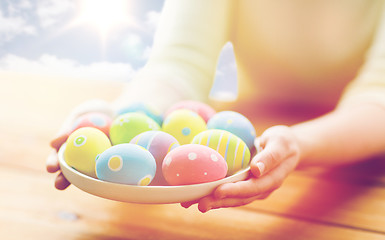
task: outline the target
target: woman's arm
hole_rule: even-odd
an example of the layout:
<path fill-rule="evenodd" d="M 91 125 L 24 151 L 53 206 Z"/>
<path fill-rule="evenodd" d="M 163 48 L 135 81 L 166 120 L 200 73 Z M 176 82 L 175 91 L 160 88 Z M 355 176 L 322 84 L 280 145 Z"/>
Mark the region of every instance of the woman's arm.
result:
<path fill-rule="evenodd" d="M 301 143 L 303 151 L 301 165 L 327 165 L 342 164 L 361 160 L 385 151 L 385 60 L 385 7 L 384 5 L 383 16 L 378 26 L 378 30 L 373 42 L 372 46 L 368 52 L 366 61 L 356 78 L 347 86 L 338 106 L 334 111 L 318 119 L 300 124 L 293 127 Z"/>
<path fill-rule="evenodd" d="M 337 108 L 335 111 L 320 118 L 293 126 L 293 129 L 299 141 L 301 152 L 301 159 L 300 166 L 316 165 L 323 166 L 329 166 L 338 165 L 360 161 L 385 152 L 385 106 L 375 103 L 356 103 L 358 104 Z"/>
<path fill-rule="evenodd" d="M 203 198 L 196 202 L 182 203 L 185 208 L 197 202 L 200 211 L 205 212 L 211 209 L 244 205 L 258 199 L 264 199 L 273 191 L 280 187 L 287 176 L 298 166 L 332 166 L 357 162 L 385 152 L 385 8 L 377 33 L 365 64 L 355 80 L 349 85 L 335 110 L 321 117 L 289 127 L 285 126 L 275 126 L 266 130 L 256 142 L 256 147 L 262 149 L 253 159 L 250 165 L 253 178 L 235 183 L 227 183 L 220 186 L 209 196 Z"/>
<path fill-rule="evenodd" d="M 214 79 L 217 62 L 219 54 L 225 43 L 229 41 L 231 36 L 231 27 L 234 1 L 228 0 L 212 0 L 208 1 L 202 0 L 167 0 L 162 11 L 160 22 L 154 38 L 154 42 L 148 62 L 128 86 L 119 101 L 140 101 L 153 105 L 161 111 L 173 103 L 182 100 L 191 99 L 206 102 Z"/>

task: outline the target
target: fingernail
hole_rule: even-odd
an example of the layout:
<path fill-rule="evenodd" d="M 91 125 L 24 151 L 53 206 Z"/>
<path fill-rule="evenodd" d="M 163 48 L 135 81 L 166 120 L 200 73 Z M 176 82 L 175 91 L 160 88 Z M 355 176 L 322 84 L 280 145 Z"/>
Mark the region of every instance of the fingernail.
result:
<path fill-rule="evenodd" d="M 51 165 L 55 163 L 54 155 L 52 153 L 50 154 L 49 154 L 46 160 L 46 165 Z"/>
<path fill-rule="evenodd" d="M 181 203 L 181 206 L 187 209 L 188 208 L 193 204 L 183 203 Z"/>
<path fill-rule="evenodd" d="M 49 173 L 53 173 L 57 171 L 58 169 L 57 164 L 57 160 L 54 154 L 52 153 L 47 157 L 46 162 L 46 169 Z"/>
<path fill-rule="evenodd" d="M 213 208 L 210 207 L 208 207 L 200 212 L 205 213 L 211 210 Z"/>
<path fill-rule="evenodd" d="M 262 162 L 257 162 L 256 165 L 260 173 L 260 177 L 264 172 L 265 168 L 265 164 Z"/>

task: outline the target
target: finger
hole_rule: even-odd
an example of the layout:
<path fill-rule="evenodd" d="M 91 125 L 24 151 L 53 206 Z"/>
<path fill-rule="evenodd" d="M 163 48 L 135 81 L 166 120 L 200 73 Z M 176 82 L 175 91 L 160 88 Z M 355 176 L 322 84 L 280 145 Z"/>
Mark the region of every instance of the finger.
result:
<path fill-rule="evenodd" d="M 55 184 L 55 188 L 57 188 L 59 190 L 63 190 L 67 188 L 70 184 L 70 182 L 66 179 L 62 173 L 58 173 L 60 174 L 56 177 Z"/>
<path fill-rule="evenodd" d="M 46 162 L 46 168 L 47 172 L 52 173 L 53 173 L 57 172 L 60 168 L 60 167 L 56 150 L 52 150 L 52 151 L 49 155 Z"/>
<path fill-rule="evenodd" d="M 256 137 L 254 140 L 254 145 L 258 154 L 260 152 L 263 150 L 263 145 L 261 143 L 261 139 L 260 137 Z"/>
<path fill-rule="evenodd" d="M 233 207 L 237 207 L 241 206 L 246 205 L 256 200 L 266 198 L 271 193 L 265 193 L 263 194 L 247 198 L 233 198 L 217 199 L 212 196 L 208 196 L 201 199 L 198 204 L 198 209 L 203 213 L 204 213 L 210 210 L 215 209 Z"/>
<path fill-rule="evenodd" d="M 251 178 L 245 181 L 241 181 L 234 183 L 227 183 L 219 186 L 214 192 L 214 196 L 219 199 L 233 197 L 240 198 L 238 197 L 246 198 L 267 193 L 270 193 L 279 188 L 282 184 L 284 180 L 295 167 L 296 165 L 295 161 L 288 160 L 284 162 L 274 169 L 265 175 L 259 178 Z"/>
<path fill-rule="evenodd" d="M 188 208 L 194 204 L 195 204 L 199 202 L 199 198 L 198 200 L 190 201 L 181 203 L 181 206 L 185 208 Z"/>
<path fill-rule="evenodd" d="M 259 177 L 275 168 L 278 165 L 287 158 L 287 151 L 279 144 L 273 141 L 268 143 L 261 152 L 258 153 L 252 160 L 250 164 L 251 171 L 255 177 Z"/>
<path fill-rule="evenodd" d="M 213 194 L 218 199 L 222 199 L 231 197 L 240 198 L 247 198 L 262 194 L 266 192 L 270 191 L 275 188 L 276 182 L 270 174 L 264 176 L 260 178 L 251 178 L 247 180 L 233 183 L 226 183 L 216 188 Z"/>
<path fill-rule="evenodd" d="M 273 191 L 280 187 L 285 179 L 291 171 L 295 168 L 295 164 L 292 163 L 292 161 L 286 161 L 281 164 L 276 168 L 259 178 L 252 177 L 246 180 L 233 183 L 226 183 L 221 185 L 215 189 L 213 195 L 218 199 L 233 197 L 238 198 L 247 198 Z"/>
<path fill-rule="evenodd" d="M 52 147 L 58 151 L 63 143 L 65 143 L 67 139 L 69 136 L 69 134 L 67 133 L 63 134 L 62 134 L 57 137 L 50 142 L 51 147 Z"/>

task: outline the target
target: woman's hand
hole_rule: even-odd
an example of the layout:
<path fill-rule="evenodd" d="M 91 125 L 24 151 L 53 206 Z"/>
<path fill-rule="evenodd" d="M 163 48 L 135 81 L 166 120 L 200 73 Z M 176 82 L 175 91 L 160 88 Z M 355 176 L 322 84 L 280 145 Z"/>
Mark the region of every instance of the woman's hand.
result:
<path fill-rule="evenodd" d="M 212 194 L 197 201 L 182 203 L 181 205 L 186 208 L 190 207 L 193 204 L 198 203 L 198 209 L 202 212 L 207 212 L 208 210 L 226 207 L 233 207 L 245 205 L 259 199 L 263 199 L 269 196 L 275 190 L 280 187 L 285 179 L 296 167 L 300 159 L 300 150 L 299 143 L 292 129 L 286 126 L 275 126 L 266 130 L 255 142 L 258 153 L 252 160 L 250 164 L 251 172 L 251 177 L 244 181 L 240 181 L 235 183 L 226 183 L 217 187 Z"/>
<path fill-rule="evenodd" d="M 85 102 L 77 106 L 67 118 L 59 132 L 58 136 L 49 143 L 53 149 L 48 157 L 46 162 L 46 166 L 47 172 L 52 173 L 59 172 L 55 180 L 55 187 L 59 190 L 63 190 L 67 188 L 70 184 L 61 172 L 57 153 L 63 143 L 65 143 L 68 137 L 72 127 L 73 123 L 77 118 L 83 114 L 90 112 L 100 112 L 108 115 L 113 117 L 114 111 L 110 103 L 100 99 L 93 99 Z"/>
<path fill-rule="evenodd" d="M 59 173 L 56 178 L 55 181 L 55 187 L 59 190 L 63 190 L 67 188 L 70 184 L 66 178 L 64 176 L 60 170 L 59 162 L 58 159 L 58 155 L 57 153 L 63 143 L 67 140 L 68 136 L 68 134 L 64 134 L 52 140 L 50 144 L 52 148 L 54 148 L 49 156 L 48 156 L 46 164 L 46 168 L 49 173 L 53 173 L 57 172 Z"/>

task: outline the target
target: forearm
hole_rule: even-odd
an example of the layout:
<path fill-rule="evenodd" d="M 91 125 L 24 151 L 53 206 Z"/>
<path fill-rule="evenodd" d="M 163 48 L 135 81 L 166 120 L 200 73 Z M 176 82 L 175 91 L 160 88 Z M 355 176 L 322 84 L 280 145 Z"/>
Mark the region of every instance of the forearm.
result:
<path fill-rule="evenodd" d="M 230 40 L 230 23 L 232 20 L 232 9 L 233 1 L 229 0 L 214 0 L 210 1 L 200 0 L 190 0 L 186 1 L 172 0 L 168 0 L 165 4 L 155 37 L 154 42 L 149 59 L 145 66 L 134 78 L 118 102 L 140 101 L 155 105 L 154 107 L 162 110 L 173 102 L 184 99 L 192 99 L 204 102 L 208 100 L 209 93 L 214 79 L 215 70 L 219 53 L 225 43 Z"/>
<path fill-rule="evenodd" d="M 357 105 L 353 105 L 341 107 L 322 117 L 292 126 L 299 142 L 301 158 L 299 166 L 322 165 L 329 166 L 350 163 L 366 159 L 375 155 L 385 152 L 385 108 L 381 105 L 369 103 L 365 104 L 364 103 Z"/>

